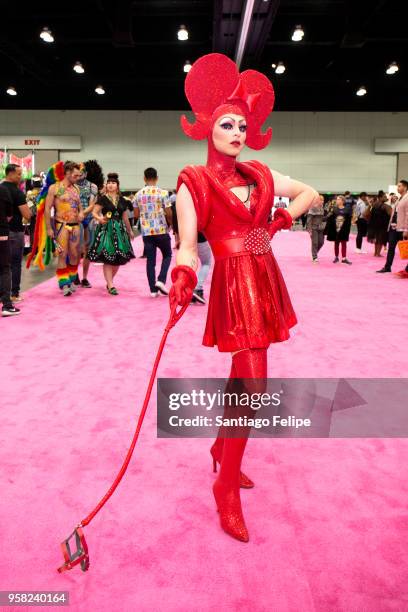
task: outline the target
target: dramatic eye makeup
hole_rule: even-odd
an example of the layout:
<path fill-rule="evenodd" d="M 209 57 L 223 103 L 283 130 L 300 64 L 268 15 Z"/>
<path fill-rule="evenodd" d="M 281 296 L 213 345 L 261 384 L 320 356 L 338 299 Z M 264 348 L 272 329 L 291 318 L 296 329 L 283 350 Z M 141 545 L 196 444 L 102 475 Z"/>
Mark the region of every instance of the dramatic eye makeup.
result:
<path fill-rule="evenodd" d="M 233 124 L 229 121 L 225 121 L 225 122 L 220 123 L 220 127 L 224 129 L 229 130 L 233 128 Z"/>
<path fill-rule="evenodd" d="M 228 130 L 232 130 L 234 127 L 234 120 L 230 118 L 224 118 L 219 124 L 222 129 Z M 239 128 L 240 132 L 245 133 L 247 130 L 247 126 L 244 122 L 243 124 L 239 126 Z"/>

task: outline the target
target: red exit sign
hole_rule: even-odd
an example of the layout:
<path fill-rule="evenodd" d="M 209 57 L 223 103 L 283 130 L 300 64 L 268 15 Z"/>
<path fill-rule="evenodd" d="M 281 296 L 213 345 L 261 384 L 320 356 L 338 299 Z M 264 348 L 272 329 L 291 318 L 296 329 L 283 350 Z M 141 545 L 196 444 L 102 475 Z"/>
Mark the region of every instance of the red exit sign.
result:
<path fill-rule="evenodd" d="M 40 143 L 40 139 L 25 139 L 25 145 L 38 146 Z"/>

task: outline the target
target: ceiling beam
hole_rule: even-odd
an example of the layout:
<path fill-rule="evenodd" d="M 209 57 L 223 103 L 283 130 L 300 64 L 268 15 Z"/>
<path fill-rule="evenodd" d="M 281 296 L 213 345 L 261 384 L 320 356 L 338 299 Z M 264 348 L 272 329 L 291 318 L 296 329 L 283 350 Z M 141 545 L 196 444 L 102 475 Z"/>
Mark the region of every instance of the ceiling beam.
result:
<path fill-rule="evenodd" d="M 134 16 L 141 17 L 161 17 L 165 16 L 174 18 L 179 15 L 180 24 L 185 23 L 186 17 L 199 17 L 204 15 L 209 16 L 213 15 L 210 3 L 206 0 L 177 0 L 173 3 L 168 0 L 161 2 L 149 0 L 145 1 L 138 0 L 132 2 L 132 12 Z"/>
<path fill-rule="evenodd" d="M 239 34 L 241 15 L 243 10 L 244 0 L 214 0 L 213 9 L 213 31 L 212 38 L 213 42 L 212 47 L 213 52 L 223 53 L 231 57 L 234 53 Z"/>
<path fill-rule="evenodd" d="M 262 0 L 257 0 L 257 9 L 254 13 L 248 38 L 247 48 L 243 64 L 248 68 L 252 66 L 256 67 L 259 63 L 270 35 L 273 24 L 280 6 L 280 0 L 269 0 L 267 3 Z"/>
<path fill-rule="evenodd" d="M 377 0 L 373 2 L 372 0 L 360 0 L 360 2 L 355 2 L 355 0 L 346 0 L 347 20 L 347 30 L 345 33 L 340 45 L 341 48 L 360 48 L 364 46 L 366 42 L 366 37 L 364 33 L 369 22 L 374 15 L 382 9 L 386 2 L 386 0 Z"/>
<path fill-rule="evenodd" d="M 237 42 L 235 54 L 235 61 L 239 69 L 244 55 L 245 49 L 247 42 L 248 34 L 251 24 L 255 0 L 245 0 L 245 4 L 244 9 L 242 13 L 239 36 Z"/>
<path fill-rule="evenodd" d="M 133 33 L 132 8 L 133 0 L 116 0 L 116 15 L 112 39 L 114 47 L 133 47 L 134 45 Z"/>
<path fill-rule="evenodd" d="M 222 52 L 224 43 L 223 39 L 221 37 L 221 26 L 223 14 L 222 9 L 223 4 L 223 0 L 214 0 L 213 5 L 213 14 L 212 37 L 212 52 Z"/>
<path fill-rule="evenodd" d="M 54 80 L 51 70 L 44 69 L 31 55 L 29 55 L 22 50 L 22 47 L 11 42 L 2 37 L 0 40 L 0 54 L 4 56 L 18 68 L 16 72 L 23 76 L 25 72 L 42 84 L 49 87 Z M 3 62 L 2 69 L 3 75 L 5 71 L 5 67 Z"/>

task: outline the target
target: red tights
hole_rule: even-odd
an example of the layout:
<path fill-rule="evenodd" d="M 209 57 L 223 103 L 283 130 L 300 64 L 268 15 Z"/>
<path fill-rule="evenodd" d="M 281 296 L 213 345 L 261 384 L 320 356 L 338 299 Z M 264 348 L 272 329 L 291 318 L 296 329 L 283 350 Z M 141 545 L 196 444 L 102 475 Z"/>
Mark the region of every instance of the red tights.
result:
<path fill-rule="evenodd" d="M 219 514 L 222 528 L 231 536 L 244 542 L 249 541 L 249 535 L 242 512 L 240 497 L 240 488 L 243 476 L 240 469 L 243 456 L 250 431 L 250 427 L 224 427 L 223 438 L 219 436 L 214 446 L 223 446 L 222 451 L 221 465 L 219 475 L 213 486 L 213 491 Z M 241 351 L 233 355 L 231 372 L 227 387 L 229 391 L 245 392 L 249 394 L 264 392 L 267 374 L 267 366 L 266 349 L 250 349 Z M 230 406 L 225 406 L 224 416 L 232 417 L 248 415 L 254 411 L 248 406 L 242 407 L 231 402 Z"/>
<path fill-rule="evenodd" d="M 261 393 L 265 391 L 267 374 L 267 349 L 249 349 L 237 352 L 232 358 L 232 365 L 227 390 L 232 391 L 251 393 Z M 239 486 L 240 468 L 243 455 L 250 431 L 250 427 L 230 427 L 221 432 L 219 440 L 224 437 L 224 443 L 219 477 L 221 481 L 229 481 L 234 487 Z M 253 411 L 251 407 L 225 406 L 224 417 L 253 416 Z"/>

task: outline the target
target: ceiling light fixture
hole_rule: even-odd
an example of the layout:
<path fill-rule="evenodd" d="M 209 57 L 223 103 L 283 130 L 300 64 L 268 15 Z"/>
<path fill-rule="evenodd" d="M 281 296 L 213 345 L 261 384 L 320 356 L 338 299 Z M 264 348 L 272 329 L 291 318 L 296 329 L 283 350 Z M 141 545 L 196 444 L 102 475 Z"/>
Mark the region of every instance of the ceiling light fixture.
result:
<path fill-rule="evenodd" d="M 95 89 L 95 91 L 98 95 L 102 95 L 105 94 L 105 91 L 102 85 L 98 85 Z"/>
<path fill-rule="evenodd" d="M 40 34 L 40 38 L 45 42 L 50 43 L 54 42 L 54 38 L 51 31 L 46 27 L 44 27 Z"/>
<path fill-rule="evenodd" d="M 78 74 L 82 74 L 86 71 L 85 70 L 81 62 L 77 61 L 73 67 L 73 70 Z"/>
<path fill-rule="evenodd" d="M 188 40 L 189 36 L 188 30 L 187 30 L 185 25 L 180 25 L 180 28 L 177 35 L 178 36 L 178 40 L 183 41 Z"/>
<path fill-rule="evenodd" d="M 392 62 L 387 68 L 386 70 L 386 74 L 391 75 L 396 74 L 394 73 L 398 72 L 399 68 L 398 64 L 396 62 Z"/>
<path fill-rule="evenodd" d="M 190 61 L 187 60 L 185 63 L 184 67 L 183 69 L 185 73 L 188 73 L 190 70 L 192 66 L 191 65 Z"/>
<path fill-rule="evenodd" d="M 285 72 L 286 68 L 283 62 L 278 62 L 278 63 L 275 69 L 275 73 L 278 74 L 282 74 Z"/>
<path fill-rule="evenodd" d="M 274 69 L 276 68 L 276 64 L 274 63 L 270 65 L 272 66 L 271 67 Z"/>
<path fill-rule="evenodd" d="M 17 94 L 17 92 L 14 86 L 9 86 L 7 90 L 6 90 L 8 95 L 12 96 L 16 96 Z"/>
<path fill-rule="evenodd" d="M 356 91 L 356 95 L 361 97 L 367 94 L 367 91 L 365 87 L 364 86 L 360 86 L 358 90 Z"/>
<path fill-rule="evenodd" d="M 302 27 L 301 25 L 297 25 L 292 35 L 292 41 L 298 42 L 302 40 L 304 36 L 304 32 Z"/>

